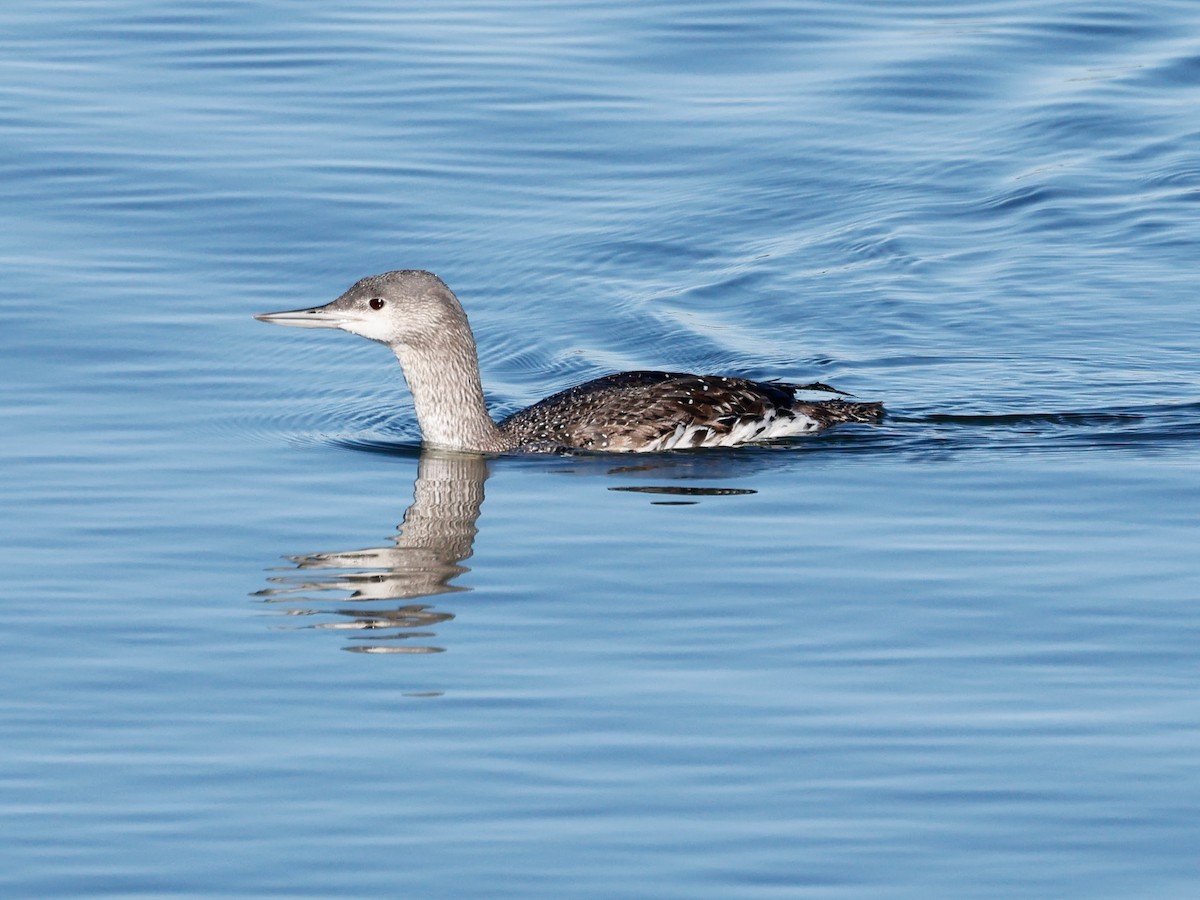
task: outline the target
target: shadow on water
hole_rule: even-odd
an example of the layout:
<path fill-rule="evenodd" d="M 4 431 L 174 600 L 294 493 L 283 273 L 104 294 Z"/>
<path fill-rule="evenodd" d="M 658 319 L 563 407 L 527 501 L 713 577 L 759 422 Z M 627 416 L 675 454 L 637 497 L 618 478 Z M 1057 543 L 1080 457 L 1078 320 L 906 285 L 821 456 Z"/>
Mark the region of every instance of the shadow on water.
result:
<path fill-rule="evenodd" d="M 1200 403 L 1069 412 L 965 414 L 894 412 L 879 426 L 848 426 L 798 440 L 736 448 L 617 456 L 595 453 L 509 457 L 504 462 L 554 468 L 556 475 L 599 475 L 626 483 L 607 486 L 606 490 L 648 495 L 653 505 L 693 505 L 701 498 L 754 494 L 756 490 L 696 483 L 747 477 L 800 461 L 880 458 L 937 459 L 977 452 L 1039 454 L 1086 449 L 1168 453 L 1173 445 L 1200 440 Z M 429 654 L 445 650 L 431 643 L 435 627 L 453 619 L 454 614 L 427 603 L 404 602 L 471 590 L 453 582 L 470 570 L 462 563 L 471 557 L 491 459 L 474 455 L 420 449 L 409 442 L 371 436 L 334 439 L 335 444 L 359 451 L 419 459 L 412 502 L 389 545 L 352 550 L 306 553 L 286 557 L 293 565 L 268 579 L 272 585 L 254 594 L 267 603 L 286 604 L 285 615 L 328 617 L 309 627 L 352 634 L 349 652 L 388 654 Z"/>

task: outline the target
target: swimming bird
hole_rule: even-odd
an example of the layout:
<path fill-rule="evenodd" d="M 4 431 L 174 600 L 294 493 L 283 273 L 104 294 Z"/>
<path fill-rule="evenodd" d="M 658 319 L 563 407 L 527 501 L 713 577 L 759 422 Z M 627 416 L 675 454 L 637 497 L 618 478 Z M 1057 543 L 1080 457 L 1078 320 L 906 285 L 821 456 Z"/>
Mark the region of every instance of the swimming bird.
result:
<path fill-rule="evenodd" d="M 411 393 L 424 443 L 447 449 L 485 453 L 581 449 L 611 452 L 648 452 L 687 448 L 725 446 L 816 432 L 840 422 L 878 422 L 882 416 L 882 405 L 841 400 L 801 401 L 794 396 L 802 390 L 844 393 L 818 382 L 806 385 L 732 377 L 638 370 L 605 376 L 555 394 L 496 423 L 485 405 L 474 338 L 460 300 L 438 276 L 423 270 L 399 270 L 361 279 L 334 301 L 319 307 L 260 314 L 255 319 L 274 324 L 310 328 L 336 328 L 388 345 L 398 358 Z"/>

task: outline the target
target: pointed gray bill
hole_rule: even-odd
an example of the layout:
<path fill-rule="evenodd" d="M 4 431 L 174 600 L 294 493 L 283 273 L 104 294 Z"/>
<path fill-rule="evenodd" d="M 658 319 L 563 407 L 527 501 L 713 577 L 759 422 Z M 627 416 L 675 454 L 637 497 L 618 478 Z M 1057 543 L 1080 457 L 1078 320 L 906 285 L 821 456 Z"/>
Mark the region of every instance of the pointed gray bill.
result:
<path fill-rule="evenodd" d="M 337 328 L 352 320 L 343 312 L 329 309 L 327 305 L 313 308 L 257 314 L 253 318 L 263 322 L 286 326 L 309 328 Z"/>

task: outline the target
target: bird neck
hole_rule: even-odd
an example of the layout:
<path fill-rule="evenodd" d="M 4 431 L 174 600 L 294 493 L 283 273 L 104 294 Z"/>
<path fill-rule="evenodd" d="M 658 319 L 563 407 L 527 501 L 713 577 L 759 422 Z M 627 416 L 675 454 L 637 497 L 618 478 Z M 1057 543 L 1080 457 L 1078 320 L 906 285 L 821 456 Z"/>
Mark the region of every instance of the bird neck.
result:
<path fill-rule="evenodd" d="M 402 345 L 393 347 L 412 395 L 416 414 L 424 440 L 429 445 L 455 450 L 493 452 L 505 449 L 507 445 L 487 410 L 481 384 L 476 347 L 469 332 L 458 331 L 417 348 Z"/>

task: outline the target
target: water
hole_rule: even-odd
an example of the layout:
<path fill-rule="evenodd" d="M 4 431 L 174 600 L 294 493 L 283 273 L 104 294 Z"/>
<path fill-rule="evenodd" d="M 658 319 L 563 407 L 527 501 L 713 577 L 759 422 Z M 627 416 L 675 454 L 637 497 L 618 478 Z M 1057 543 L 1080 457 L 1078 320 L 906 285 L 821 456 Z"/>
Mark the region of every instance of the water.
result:
<path fill-rule="evenodd" d="M 994 2 L 975 4 L 455 4 L 345 4 L 325 10 L 277 3 L 8 3 L 0 14 L 0 304 L 4 601 L 0 606 L 0 891 L 6 896 L 179 895 L 852 897 L 1193 896 L 1200 887 L 1200 719 L 1195 658 L 1200 625 L 1196 260 L 1200 257 L 1200 12 L 1191 4 Z M 621 368 L 666 368 L 824 381 L 888 406 L 889 420 L 773 447 L 654 456 L 479 459 L 422 453 L 401 378 L 385 349 L 339 334 L 266 329 L 251 313 L 326 302 L 362 275 L 410 265 L 438 271 L 461 296 L 476 329 L 489 398 L 498 416 L 583 379 Z"/>

